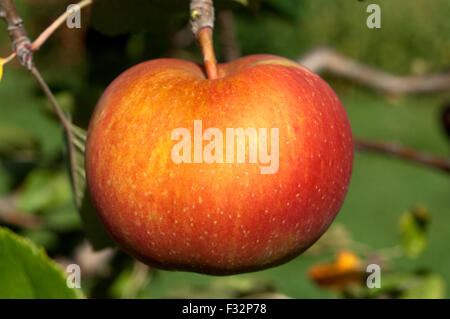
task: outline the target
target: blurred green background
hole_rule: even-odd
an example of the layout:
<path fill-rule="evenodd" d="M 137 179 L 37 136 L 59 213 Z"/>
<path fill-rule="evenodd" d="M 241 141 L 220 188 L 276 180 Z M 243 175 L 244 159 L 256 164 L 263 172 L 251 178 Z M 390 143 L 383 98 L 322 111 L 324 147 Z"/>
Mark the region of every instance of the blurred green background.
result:
<path fill-rule="evenodd" d="M 352 182 L 346 201 L 334 224 L 319 244 L 303 255 L 284 265 L 260 272 L 227 277 L 217 277 L 179 272 L 170 272 L 146 268 L 119 251 L 84 277 L 82 282 L 84 295 L 95 298 L 148 297 L 231 297 L 268 293 L 276 293 L 296 298 L 337 297 L 356 296 L 342 289 L 337 291 L 319 287 L 306 273 L 311 266 L 331 260 L 337 250 L 345 248 L 369 258 L 374 255 L 398 251 L 402 232 L 399 220 L 404 213 L 418 207 L 428 212 L 427 247 L 420 255 L 411 258 L 400 252 L 397 258 L 389 258 L 389 268 L 399 283 L 403 277 L 431 274 L 434 279 L 425 286 L 415 295 L 410 291 L 411 296 L 450 297 L 450 181 L 448 173 L 374 153 L 356 153 Z M 401 75 L 416 75 L 450 71 L 450 2 L 446 0 L 421 0 L 371 1 L 381 6 L 381 29 L 367 29 L 366 24 L 368 2 L 353 0 L 265 0 L 247 1 L 217 1 L 218 12 L 231 9 L 234 16 L 233 30 L 242 55 L 269 53 L 296 59 L 318 46 L 329 47 L 348 57 L 386 71 Z M 32 76 L 16 62 L 6 65 L 0 88 L 0 223 L 45 249 L 49 256 L 63 265 L 80 257 L 80 250 L 86 238 L 73 198 L 65 157 L 63 131 L 48 102 Z M 82 29 L 69 29 L 64 26 L 34 55 L 36 64 L 64 109 L 78 126 L 86 128 L 93 109 L 100 95 L 109 83 L 124 70 L 142 61 L 160 57 L 175 57 L 201 62 L 199 50 L 186 28 L 188 17 L 188 1 L 103 0 L 95 7 L 82 12 Z M 450 141 L 442 125 L 442 111 L 450 101 L 450 92 L 416 95 L 400 95 L 384 94 L 324 73 L 324 77 L 336 91 L 346 108 L 356 137 L 382 141 L 394 141 L 409 147 L 445 157 L 450 157 Z M 53 0 L 22 0 L 15 2 L 32 40 L 66 8 L 70 2 Z M 4 22 L 0 26 L 0 56 L 8 56 L 11 48 Z M 223 26 L 219 22 L 215 31 L 216 54 L 220 62 L 225 58 L 221 37 Z"/>

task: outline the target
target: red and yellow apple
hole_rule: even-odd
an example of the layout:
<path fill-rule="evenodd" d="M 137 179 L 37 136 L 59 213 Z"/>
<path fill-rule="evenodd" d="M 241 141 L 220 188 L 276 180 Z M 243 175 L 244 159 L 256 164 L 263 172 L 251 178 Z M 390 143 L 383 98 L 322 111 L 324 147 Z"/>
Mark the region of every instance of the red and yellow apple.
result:
<path fill-rule="evenodd" d="M 139 260 L 159 268 L 222 275 L 259 270 L 286 262 L 310 247 L 327 229 L 337 214 L 345 198 L 351 175 L 353 159 L 352 133 L 346 113 L 336 94 L 320 77 L 295 62 L 279 57 L 267 55 L 254 55 L 218 66 L 218 79 L 207 79 L 201 67 L 189 62 L 172 59 L 159 59 L 139 64 L 126 71 L 111 83 L 99 101 L 90 123 L 86 151 L 86 164 L 88 188 L 95 208 L 102 222 L 118 246 Z M 248 158 L 243 162 L 175 162 L 172 157 L 174 146 L 180 142 L 173 139 L 172 132 L 178 128 L 186 128 L 194 137 L 194 121 L 200 121 L 204 132 L 208 128 L 219 128 L 225 134 L 227 128 L 278 129 L 278 168 L 269 174 L 260 172 L 263 164 L 251 162 Z M 249 137 L 245 146 L 248 152 L 252 142 Z M 204 147 L 210 142 L 202 140 L 199 147 Z"/>

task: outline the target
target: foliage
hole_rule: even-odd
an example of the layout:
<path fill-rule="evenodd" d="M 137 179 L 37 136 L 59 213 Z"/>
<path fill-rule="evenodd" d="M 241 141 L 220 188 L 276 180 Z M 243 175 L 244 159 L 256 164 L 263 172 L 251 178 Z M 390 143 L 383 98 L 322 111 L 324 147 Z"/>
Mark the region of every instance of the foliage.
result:
<path fill-rule="evenodd" d="M 0 281 L 3 283 L 0 287 L 0 298 L 7 298 L 77 298 L 81 296 L 79 292 L 75 289 L 71 289 L 67 287 L 65 277 L 62 272 L 54 262 L 48 258 L 43 250 L 36 247 L 33 243 L 18 236 L 12 232 L 0 226 Z"/>
<path fill-rule="evenodd" d="M 82 278 L 83 290 L 88 297 L 238 297 L 264 294 L 306 298 L 319 297 L 359 297 L 432 298 L 447 297 L 450 280 L 450 258 L 448 251 L 450 215 L 448 193 L 450 186 L 448 177 L 443 173 L 373 154 L 357 153 L 352 182 L 346 201 L 335 223 L 323 238 L 306 253 L 285 265 L 260 272 L 222 278 L 180 272 L 176 273 L 142 268 L 127 256 L 118 252 L 108 263 L 110 271 L 92 272 Z M 4 228 L 0 230 L 0 295 L 8 297 L 77 297 L 75 291 L 66 289 L 63 275 L 35 244 L 44 247 L 52 259 L 61 256 L 80 263 L 78 249 L 87 236 L 98 249 L 109 244 L 85 194 L 72 195 L 70 176 L 67 172 L 62 130 L 46 100 L 29 74 L 18 66 L 9 64 L 5 69 L 0 87 L 0 222 L 27 239 L 20 238 Z M 448 70 L 450 58 L 450 5 L 447 0 L 377 1 L 382 6 L 382 29 L 370 30 L 365 27 L 366 2 L 342 0 L 286 0 L 224 1 L 218 2 L 218 10 L 233 9 L 237 39 L 243 54 L 272 53 L 295 59 L 316 46 L 329 46 L 348 56 L 394 73 L 419 74 Z M 91 26 L 86 26 L 89 16 L 83 13 L 83 30 L 61 29 L 35 56 L 36 62 L 66 112 L 70 112 L 78 129 L 80 143 L 95 104 L 106 86 L 121 72 L 130 66 L 148 59 L 169 56 L 201 61 L 199 51 L 192 39 L 179 42 L 174 40 L 188 20 L 188 0 L 100 0 L 91 12 Z M 356 136 L 378 140 L 394 140 L 411 147 L 449 157 L 448 140 L 440 126 L 441 105 L 450 99 L 448 93 L 419 96 L 385 96 L 325 75 L 345 105 Z M 343 249 L 349 250 L 364 264 L 374 254 L 388 260 L 380 289 L 353 288 L 337 289 L 321 288 L 307 277 L 309 268 L 326 263 L 332 264 L 336 254 Z M 31 36 L 35 36 L 65 9 L 65 2 L 22 1 L 16 3 Z M 10 45 L 6 30 L 0 33 L 0 48 L 3 57 L 9 53 Z M 218 57 L 223 60 L 223 50 L 220 44 L 221 28 L 218 24 L 215 34 Z M 23 267 L 37 262 L 41 267 L 8 269 L 12 259 Z M 83 174 L 83 155 L 78 147 L 78 171 L 71 174 Z M 22 286 L 12 287 L 12 278 L 20 278 Z M 28 270 L 15 276 L 4 276 L 20 269 Z M 41 292 L 34 291 L 36 284 L 43 287 Z M 76 210 L 85 203 L 80 217 Z"/>
<path fill-rule="evenodd" d="M 417 257 L 425 248 L 427 244 L 427 240 L 426 231 L 429 221 L 429 215 L 428 211 L 424 208 L 417 208 L 411 212 L 407 212 L 402 215 L 400 224 L 401 230 L 401 239 L 403 247 L 406 253 L 410 257 Z"/>

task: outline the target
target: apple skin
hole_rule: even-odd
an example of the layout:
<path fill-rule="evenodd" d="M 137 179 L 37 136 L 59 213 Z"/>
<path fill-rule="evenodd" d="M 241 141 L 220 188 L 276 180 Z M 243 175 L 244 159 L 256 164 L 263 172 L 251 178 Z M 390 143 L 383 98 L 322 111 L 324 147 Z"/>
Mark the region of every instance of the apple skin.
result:
<path fill-rule="evenodd" d="M 258 270 L 281 264 L 297 256 L 313 244 L 327 229 L 337 214 L 344 200 L 350 180 L 353 161 L 353 139 L 348 117 L 336 94 L 320 77 L 297 63 L 284 58 L 268 55 L 255 55 L 242 58 L 227 64 L 218 65 L 219 79 L 207 80 L 200 65 L 174 59 L 161 59 L 144 62 L 127 70 L 112 82 L 102 96 L 91 119 L 86 147 L 86 172 L 89 192 L 100 219 L 118 246 L 131 255 L 149 265 L 164 269 L 196 272 L 217 275 L 226 275 Z M 176 164 L 171 160 L 171 149 L 177 142 L 171 139 L 172 130 L 180 127 L 189 129 L 193 137 L 193 120 L 203 120 L 203 130 L 210 127 L 220 128 L 224 133 L 226 128 L 279 128 L 279 171 L 275 174 L 261 174 L 259 164 L 249 163 L 229 164 L 186 163 Z"/>

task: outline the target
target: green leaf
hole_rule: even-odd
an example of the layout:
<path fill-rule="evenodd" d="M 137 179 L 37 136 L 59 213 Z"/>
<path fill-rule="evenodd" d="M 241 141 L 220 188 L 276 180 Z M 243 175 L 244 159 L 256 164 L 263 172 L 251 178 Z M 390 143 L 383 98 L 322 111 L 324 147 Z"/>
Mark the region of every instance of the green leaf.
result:
<path fill-rule="evenodd" d="M 67 145 L 67 149 L 69 150 L 69 165 L 72 182 L 73 189 L 75 197 L 75 201 L 78 208 L 81 208 L 83 201 L 84 194 L 84 190 L 86 186 L 86 182 L 84 162 L 85 142 L 86 144 L 87 133 L 86 131 L 72 124 L 72 130 L 70 133 L 70 138 L 66 139 L 67 143 L 71 143 L 71 145 Z"/>
<path fill-rule="evenodd" d="M 98 250 L 108 247 L 113 247 L 115 246 L 112 240 L 101 223 L 92 205 L 88 190 L 86 185 L 85 166 L 84 155 L 87 132 L 79 127 L 72 125 L 72 138 L 67 140 L 72 143 L 73 154 L 68 154 L 74 159 L 69 162 L 75 200 L 83 225 L 87 237 L 95 249 Z"/>
<path fill-rule="evenodd" d="M 423 207 L 419 207 L 404 213 L 400 219 L 401 241 L 402 246 L 407 256 L 412 257 L 416 257 L 421 254 L 426 247 L 427 243 L 427 237 L 426 232 L 429 221 L 429 214 L 427 209 Z"/>
<path fill-rule="evenodd" d="M 399 291 L 403 291 L 404 287 L 416 277 L 412 274 L 404 272 L 396 273 L 391 273 L 382 274 L 381 280 L 381 284 L 380 288 L 375 288 L 377 289 L 372 288 L 364 287 L 364 295 L 363 293 L 364 298 L 394 298 Z"/>
<path fill-rule="evenodd" d="M 436 274 L 428 274 L 416 278 L 414 282 L 410 284 L 410 286 L 399 298 L 406 299 L 441 299 L 445 298 L 445 283 L 444 279 L 440 276 Z"/>
<path fill-rule="evenodd" d="M 58 102 L 58 103 L 61 108 L 66 114 L 70 114 L 74 112 L 75 106 L 75 98 L 73 94 L 71 92 L 67 91 L 63 91 L 54 94 L 55 97 Z M 50 103 L 47 99 L 43 97 L 43 103 L 46 107 L 47 111 L 53 114 L 53 109 Z"/>
<path fill-rule="evenodd" d="M 22 161 L 36 161 L 38 157 L 40 161 L 50 162 L 59 156 L 62 148 L 62 143 L 61 126 L 54 118 L 49 116 L 44 108 L 43 101 L 36 93 L 36 85 L 34 79 L 27 74 L 22 72 L 9 72 L 7 81 L 3 81 L 0 87 L 0 127 L 2 127 L 0 135 L 0 144 L 5 143 L 14 146 L 14 153 L 4 154 L 9 158 L 17 158 Z"/>
<path fill-rule="evenodd" d="M 41 247 L 47 251 L 57 249 L 59 244 L 61 244 L 58 236 L 55 232 L 51 231 L 41 228 L 37 228 L 35 229 L 23 229 L 19 234 L 21 236 L 30 240 L 36 245 Z"/>
<path fill-rule="evenodd" d="M 72 199 L 52 210 L 46 212 L 44 216 L 45 220 L 45 225 L 50 229 L 59 232 L 67 232 L 81 229 L 81 220 L 79 215 L 75 204 Z"/>
<path fill-rule="evenodd" d="M 0 298 L 61 298 L 65 299 L 74 298 L 81 298 L 81 293 L 76 289 L 68 288 L 65 275 L 59 267 L 40 249 L 30 241 L 23 238 L 15 234 L 6 228 L 0 227 Z"/>
<path fill-rule="evenodd" d="M 57 172 L 41 169 L 34 169 L 27 177 L 18 195 L 17 204 L 18 208 L 22 211 L 29 212 L 35 212 L 54 208 L 70 200 L 71 196 L 71 187 L 67 177 L 63 172 Z"/>
<path fill-rule="evenodd" d="M 36 148 L 36 141 L 33 135 L 25 131 L 18 126 L 5 124 L 1 123 L 0 126 L 0 154 L 3 156 L 7 156 L 13 153 L 23 153 L 21 154 L 31 153 L 35 152 Z"/>

